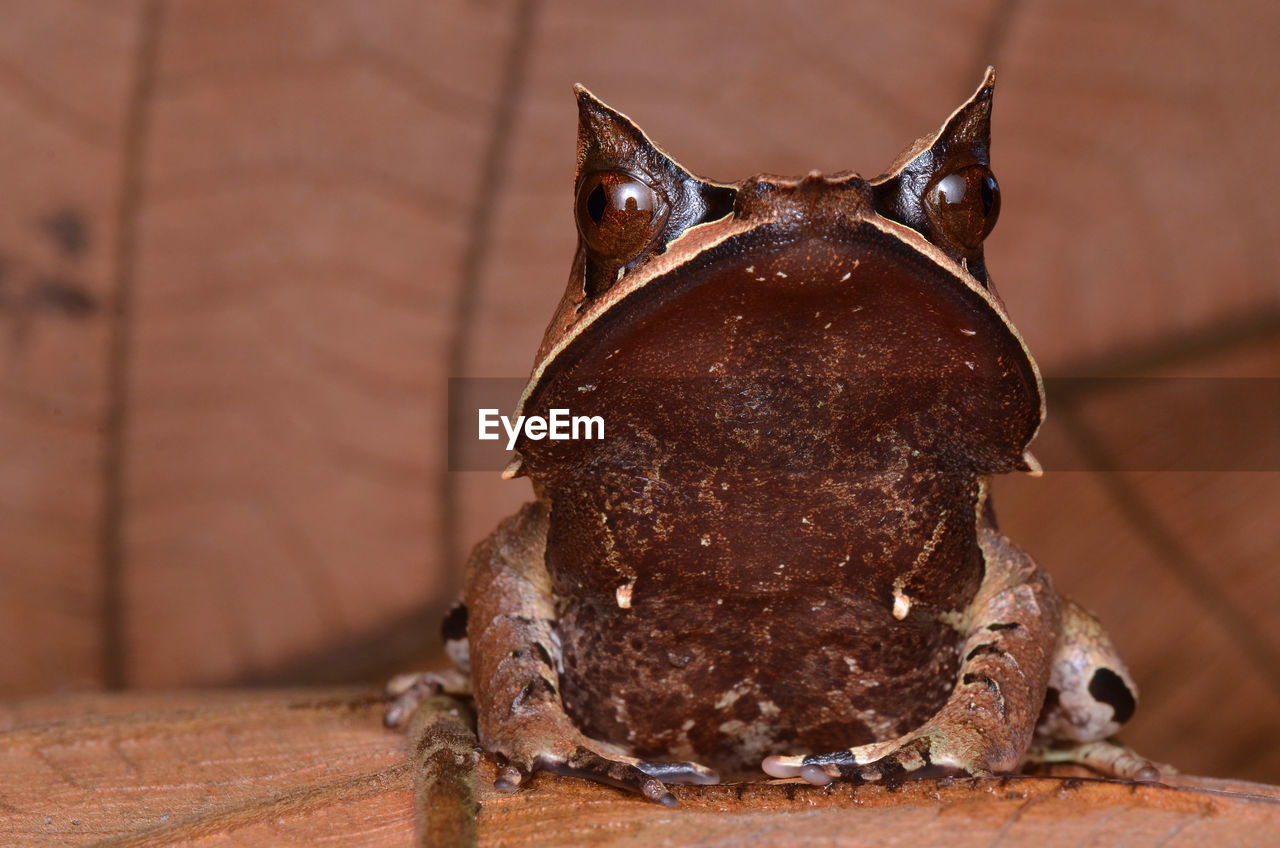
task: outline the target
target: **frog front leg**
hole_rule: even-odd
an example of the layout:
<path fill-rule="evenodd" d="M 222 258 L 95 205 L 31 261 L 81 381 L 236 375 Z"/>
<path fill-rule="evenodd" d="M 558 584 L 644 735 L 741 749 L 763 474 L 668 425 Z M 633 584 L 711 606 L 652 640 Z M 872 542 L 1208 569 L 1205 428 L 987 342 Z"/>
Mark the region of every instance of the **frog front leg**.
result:
<path fill-rule="evenodd" d="M 555 627 L 555 608 L 545 557 L 549 509 L 539 501 L 527 505 L 474 550 L 467 567 L 468 634 L 479 738 L 484 748 L 504 760 L 497 782 L 498 788 L 515 789 L 536 769 L 592 779 L 637 792 L 649 800 L 674 807 L 676 800 L 661 781 L 708 784 L 719 782 L 718 774 L 702 765 L 686 762 L 647 762 L 631 756 L 618 746 L 584 736 L 567 716 L 560 693 L 561 650 Z"/>
<path fill-rule="evenodd" d="M 857 782 L 896 781 L 919 769 L 981 776 L 1015 770 L 1032 739 L 1048 682 L 1061 616 L 1060 600 L 1045 574 L 1031 558 L 983 520 L 978 525 L 978 541 L 984 561 L 984 577 L 965 618 L 962 660 L 956 685 L 944 706 L 924 725 L 902 736 L 841 751 L 803 756 L 770 756 L 761 765 L 770 776 L 785 778 L 798 776 L 813 784 L 825 784 L 839 778 Z"/>

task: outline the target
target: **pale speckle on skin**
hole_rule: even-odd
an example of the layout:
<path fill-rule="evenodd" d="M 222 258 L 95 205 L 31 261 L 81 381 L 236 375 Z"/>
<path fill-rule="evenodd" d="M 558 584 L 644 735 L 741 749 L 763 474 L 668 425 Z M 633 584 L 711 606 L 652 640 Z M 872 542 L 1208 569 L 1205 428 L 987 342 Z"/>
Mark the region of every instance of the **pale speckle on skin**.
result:
<path fill-rule="evenodd" d="M 631 580 L 619 586 L 616 591 L 616 598 L 619 608 L 624 609 L 631 609 L 635 581 Z"/>
<path fill-rule="evenodd" d="M 840 281 L 840 282 L 844 282 L 849 280 L 852 276 L 852 272 L 850 271 L 844 274 Z"/>
<path fill-rule="evenodd" d="M 963 328 L 959 331 L 963 334 L 969 336 L 973 336 L 978 332 L 974 329 Z"/>
<path fill-rule="evenodd" d="M 758 277 L 755 277 L 756 281 L 765 281 L 766 278 L 762 276 Z"/>
<path fill-rule="evenodd" d="M 749 265 L 745 270 L 746 273 L 754 273 L 755 270 L 754 265 Z"/>
<path fill-rule="evenodd" d="M 893 609 L 892 613 L 895 619 L 901 621 L 909 614 L 912 603 L 911 598 L 905 593 L 902 580 L 900 578 L 894 582 L 893 589 Z"/>
<path fill-rule="evenodd" d="M 976 365 L 972 362 L 967 360 L 963 363 L 971 370 L 975 370 Z"/>
<path fill-rule="evenodd" d="M 827 322 L 824 327 L 824 329 L 830 329 L 832 325 L 832 322 Z"/>
<path fill-rule="evenodd" d="M 780 270 L 775 272 L 775 276 L 786 279 L 789 276 L 784 272 Z"/>
<path fill-rule="evenodd" d="M 781 711 L 779 707 L 771 700 L 766 699 L 758 702 L 757 705 L 762 716 L 772 716 L 779 715 Z"/>
<path fill-rule="evenodd" d="M 711 546 L 711 541 L 709 535 L 702 535 L 700 538 L 700 542 L 702 546 L 707 547 Z"/>
<path fill-rule="evenodd" d="M 733 705 L 750 687 L 750 681 L 743 681 L 733 688 L 724 693 L 714 704 L 716 709 L 723 709 Z"/>

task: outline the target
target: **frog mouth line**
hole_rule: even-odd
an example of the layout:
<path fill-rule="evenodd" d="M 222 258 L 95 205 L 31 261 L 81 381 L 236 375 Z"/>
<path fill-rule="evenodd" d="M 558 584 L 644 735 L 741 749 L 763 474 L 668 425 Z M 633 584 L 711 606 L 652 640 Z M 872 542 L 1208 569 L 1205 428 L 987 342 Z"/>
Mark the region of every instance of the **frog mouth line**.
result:
<path fill-rule="evenodd" d="M 954 399 L 953 410 L 968 409 L 969 419 L 956 412 L 956 431 L 974 430 L 974 420 L 994 420 L 1017 457 L 1038 428 L 1044 410 L 1039 374 L 1021 341 L 984 287 L 971 285 L 900 239 L 866 222 L 824 233 L 758 225 L 741 234 L 725 236 L 680 263 L 678 272 L 654 276 L 615 300 L 608 312 L 591 316 L 590 332 L 579 332 L 557 349 L 527 387 L 516 414 L 573 403 L 587 385 L 638 379 L 685 380 L 685 387 L 655 385 L 653 393 L 610 386 L 602 394 L 642 409 L 645 397 L 673 399 L 696 409 L 699 396 L 723 404 L 733 381 L 763 398 L 790 391 L 791 407 L 815 419 L 819 416 L 796 401 L 795 379 L 806 378 L 814 399 L 830 395 L 831 384 L 842 381 L 868 397 L 905 396 L 915 405 L 943 395 Z M 523 462 L 524 439 L 504 476 L 515 476 Z M 722 379 L 703 396 L 689 382 Z M 826 380 L 805 372 L 825 361 Z M 983 400 L 1002 392 L 1004 400 Z"/>
<path fill-rule="evenodd" d="M 735 239 L 749 235 L 760 228 L 759 222 L 730 216 L 691 228 L 670 244 L 666 251 L 622 278 L 617 285 L 588 306 L 573 325 L 573 330 L 542 356 L 535 366 L 516 407 L 516 414 L 520 414 L 546 371 L 572 343 L 582 336 L 592 325 L 620 303 L 684 266 Z M 983 300 L 986 307 L 996 314 L 1016 341 L 1023 358 L 1030 363 L 1041 400 L 1040 419 L 1044 419 L 1043 384 L 1038 365 L 1021 335 L 1010 319 L 1001 301 L 969 274 L 966 269 L 910 227 L 874 214 L 861 219 L 859 226 L 875 231 L 877 236 L 898 243 L 919 257 L 933 263 L 941 273 L 954 280 Z M 684 250 L 673 250 L 680 242 L 686 242 Z"/>

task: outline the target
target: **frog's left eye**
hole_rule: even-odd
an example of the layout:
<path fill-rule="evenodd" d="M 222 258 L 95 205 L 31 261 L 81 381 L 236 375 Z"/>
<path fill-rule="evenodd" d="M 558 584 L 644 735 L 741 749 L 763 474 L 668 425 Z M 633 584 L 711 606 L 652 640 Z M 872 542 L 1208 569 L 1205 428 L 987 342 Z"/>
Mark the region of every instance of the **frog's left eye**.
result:
<path fill-rule="evenodd" d="M 621 265 L 635 259 L 661 231 L 666 220 L 668 207 L 663 195 L 644 180 L 624 171 L 611 170 L 588 174 L 582 178 L 578 187 L 576 217 L 579 230 L 586 244 L 603 260 Z"/>
<path fill-rule="evenodd" d="M 932 183 L 925 192 L 925 200 L 928 213 L 942 233 L 967 252 L 978 250 L 995 225 L 1000 205 L 999 187 L 991 171 L 983 165 L 973 164 L 941 176 Z"/>

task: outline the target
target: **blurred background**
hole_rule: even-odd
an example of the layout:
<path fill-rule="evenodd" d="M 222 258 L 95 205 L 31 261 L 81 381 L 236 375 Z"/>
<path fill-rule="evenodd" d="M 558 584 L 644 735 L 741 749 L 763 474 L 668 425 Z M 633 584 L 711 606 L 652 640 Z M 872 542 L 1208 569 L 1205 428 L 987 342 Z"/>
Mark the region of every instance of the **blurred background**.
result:
<path fill-rule="evenodd" d="M 1280 7 L 1273 3 L 956 0 L 952 2 L 589 3 L 542 0 L 11 0 L 0 4 L 0 538 L 0 698 L 72 691 L 372 681 L 432 661 L 466 551 L 529 495 L 528 483 L 446 468 L 445 423 L 449 377 L 523 377 L 565 282 L 576 237 L 571 215 L 577 80 L 632 118 L 695 173 L 718 179 L 851 168 L 871 177 L 917 136 L 932 132 L 996 64 L 993 164 L 1003 190 L 1002 218 L 986 248 L 992 276 L 1046 375 L 1072 378 L 1199 377 L 1272 392 L 1280 371 L 1280 158 L 1273 153 L 1278 128 Z M 1280 466 L 1233 463 L 1195 470 L 1133 470 L 1132 450 L 1222 441 L 1213 402 L 1155 403 L 1138 380 L 1064 382 L 1036 451 L 1054 459 L 1043 479 L 1002 478 L 995 489 L 1002 528 L 1050 570 L 1059 586 L 1103 617 L 1142 687 L 1143 702 L 1124 738 L 1148 755 L 1199 773 L 1280 782 Z M 1278 411 L 1262 406 L 1245 431 L 1275 443 Z"/>

